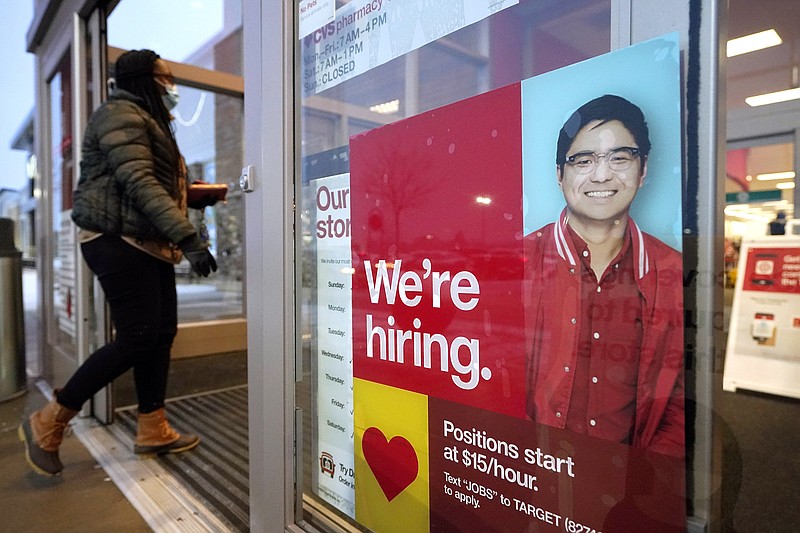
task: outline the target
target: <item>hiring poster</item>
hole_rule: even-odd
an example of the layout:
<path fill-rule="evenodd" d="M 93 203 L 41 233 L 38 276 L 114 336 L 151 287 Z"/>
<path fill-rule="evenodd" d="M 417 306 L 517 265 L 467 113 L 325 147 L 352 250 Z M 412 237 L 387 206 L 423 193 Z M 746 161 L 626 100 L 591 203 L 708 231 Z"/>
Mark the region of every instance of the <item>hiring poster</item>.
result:
<path fill-rule="evenodd" d="M 682 266 L 680 248 L 681 195 L 679 45 L 673 34 L 441 108 L 350 138 L 350 166 L 355 504 L 355 520 L 375 531 L 627 531 L 631 522 L 648 531 L 685 531 Z"/>
<path fill-rule="evenodd" d="M 793 236 L 776 236 L 743 240 L 741 249 L 730 324 L 722 388 L 729 391 L 735 391 L 740 388 L 792 397 L 800 398 L 800 302 L 800 238 Z"/>

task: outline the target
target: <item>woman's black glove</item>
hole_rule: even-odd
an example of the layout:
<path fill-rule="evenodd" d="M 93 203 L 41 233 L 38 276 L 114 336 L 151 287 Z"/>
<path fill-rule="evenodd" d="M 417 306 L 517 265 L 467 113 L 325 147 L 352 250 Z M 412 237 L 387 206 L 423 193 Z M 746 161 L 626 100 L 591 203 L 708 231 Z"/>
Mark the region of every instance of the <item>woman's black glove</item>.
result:
<path fill-rule="evenodd" d="M 194 234 L 181 241 L 178 245 L 194 271 L 200 276 L 207 277 L 212 271 L 217 272 L 217 264 L 213 255 L 209 252 L 207 247 L 200 239 L 197 234 Z"/>

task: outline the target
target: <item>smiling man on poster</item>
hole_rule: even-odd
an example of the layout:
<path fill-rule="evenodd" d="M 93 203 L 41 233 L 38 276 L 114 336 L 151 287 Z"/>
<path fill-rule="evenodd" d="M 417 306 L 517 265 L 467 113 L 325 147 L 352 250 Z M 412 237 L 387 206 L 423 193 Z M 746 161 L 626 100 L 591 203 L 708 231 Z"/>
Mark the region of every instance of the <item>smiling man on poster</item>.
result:
<path fill-rule="evenodd" d="M 674 456 L 684 455 L 684 425 L 682 263 L 679 252 L 641 230 L 628 213 L 646 176 L 651 144 L 647 123 L 640 107 L 621 97 L 609 94 L 587 102 L 571 114 L 559 132 L 556 154 L 556 177 L 566 205 L 558 219 L 526 237 L 526 278 L 530 291 L 526 303 L 526 332 L 528 336 L 527 413 L 533 421 L 578 433 Z"/>

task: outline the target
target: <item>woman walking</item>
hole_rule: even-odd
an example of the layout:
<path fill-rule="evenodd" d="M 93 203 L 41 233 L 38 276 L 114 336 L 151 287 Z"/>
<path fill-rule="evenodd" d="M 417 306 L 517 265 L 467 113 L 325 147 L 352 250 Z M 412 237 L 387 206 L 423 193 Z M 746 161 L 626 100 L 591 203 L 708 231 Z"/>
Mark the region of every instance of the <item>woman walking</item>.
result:
<path fill-rule="evenodd" d="M 194 434 L 179 434 L 169 426 L 164 410 L 171 346 L 177 331 L 177 302 L 174 266 L 185 256 L 196 273 L 205 277 L 217 268 L 215 260 L 187 217 L 187 171 L 175 140 L 170 110 L 177 104 L 177 91 L 169 66 L 152 50 L 133 50 L 120 55 L 115 66 L 115 86 L 107 102 L 92 114 L 84 135 L 80 179 L 74 194 L 73 219 L 80 229 L 79 240 L 84 259 L 101 284 L 110 309 L 115 331 L 115 339 L 92 354 L 61 389 L 55 390 L 52 401 L 23 422 L 19 430 L 30 466 L 42 475 L 58 475 L 63 467 L 57 452 L 67 423 L 95 393 L 128 370 L 132 368 L 138 404 L 138 425 L 134 453 L 173 453 L 193 449 L 200 441 Z"/>

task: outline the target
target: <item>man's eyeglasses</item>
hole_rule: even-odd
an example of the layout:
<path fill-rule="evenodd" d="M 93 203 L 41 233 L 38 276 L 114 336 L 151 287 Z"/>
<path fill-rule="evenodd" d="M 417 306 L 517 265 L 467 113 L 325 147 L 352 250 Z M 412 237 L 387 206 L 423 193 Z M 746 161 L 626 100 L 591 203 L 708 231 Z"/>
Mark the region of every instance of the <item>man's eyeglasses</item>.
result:
<path fill-rule="evenodd" d="M 634 147 L 621 147 L 612 150 L 606 153 L 580 152 L 566 157 L 565 163 L 576 169 L 579 174 L 587 174 L 595 171 L 601 158 L 604 158 L 609 168 L 614 171 L 623 171 L 629 169 L 635 158 L 639 156 L 639 149 Z"/>

